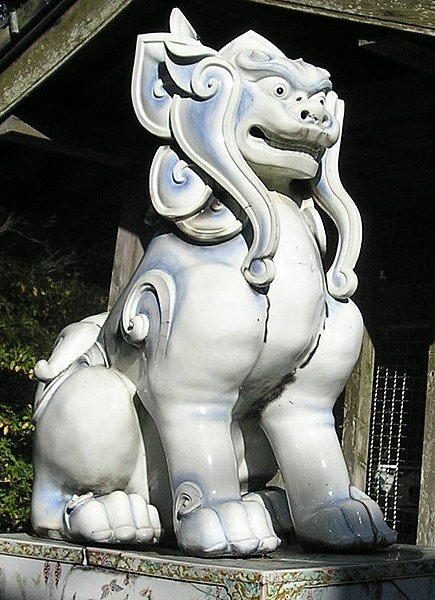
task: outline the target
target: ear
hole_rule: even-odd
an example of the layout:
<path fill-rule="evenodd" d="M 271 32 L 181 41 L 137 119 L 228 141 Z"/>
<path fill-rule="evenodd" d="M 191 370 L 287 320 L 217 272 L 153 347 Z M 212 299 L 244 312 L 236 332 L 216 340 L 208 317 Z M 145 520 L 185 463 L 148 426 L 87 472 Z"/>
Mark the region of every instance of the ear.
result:
<path fill-rule="evenodd" d="M 164 62 L 165 55 L 164 50 L 164 39 L 170 37 L 170 34 L 146 34 L 138 36 L 133 72 L 131 93 L 133 106 L 139 122 L 151 133 L 159 137 L 170 138 L 169 114 L 172 98 L 166 88 L 161 76 L 161 66 Z"/>
<path fill-rule="evenodd" d="M 173 82 L 179 90 L 190 96 L 194 94 L 193 85 L 194 72 L 198 64 L 205 58 L 219 56 L 216 51 L 199 43 L 191 43 L 187 42 L 183 39 L 165 41 L 165 66 Z"/>
<path fill-rule="evenodd" d="M 171 33 L 138 35 L 131 89 L 133 106 L 139 121 L 147 130 L 159 137 L 171 138 L 170 113 L 173 96 L 179 92 L 190 95 L 192 91 L 190 84 L 195 66 L 205 57 L 216 55 L 216 51 L 201 45 L 193 28 L 178 9 L 173 9 L 170 19 Z"/>
<path fill-rule="evenodd" d="M 172 80 L 181 90 L 187 93 L 191 93 L 191 87 L 190 83 L 194 69 L 197 63 L 207 56 L 215 56 L 217 52 L 202 45 L 196 32 L 192 26 L 183 14 L 180 9 L 174 8 L 171 13 L 170 20 L 170 30 L 172 37 L 165 41 L 165 65 Z"/>

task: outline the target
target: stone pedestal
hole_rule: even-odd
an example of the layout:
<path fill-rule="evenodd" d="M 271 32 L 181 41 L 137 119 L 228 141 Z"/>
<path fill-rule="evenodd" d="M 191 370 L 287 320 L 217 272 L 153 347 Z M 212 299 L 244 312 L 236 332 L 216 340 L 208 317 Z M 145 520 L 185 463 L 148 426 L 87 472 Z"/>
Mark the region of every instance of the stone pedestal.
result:
<path fill-rule="evenodd" d="M 211 560 L 188 558 L 171 551 L 166 551 L 96 548 L 42 540 L 25 535 L 0 535 L 0 598 L 6 600 L 24 599 L 29 600 L 101 600 L 105 598 L 119 600 L 372 600 L 433 600 L 435 596 L 435 549 L 396 545 L 391 549 L 370 554 L 350 555 L 332 555 L 306 554 L 295 547 L 279 550 L 270 557 L 243 559 L 219 559 Z"/>

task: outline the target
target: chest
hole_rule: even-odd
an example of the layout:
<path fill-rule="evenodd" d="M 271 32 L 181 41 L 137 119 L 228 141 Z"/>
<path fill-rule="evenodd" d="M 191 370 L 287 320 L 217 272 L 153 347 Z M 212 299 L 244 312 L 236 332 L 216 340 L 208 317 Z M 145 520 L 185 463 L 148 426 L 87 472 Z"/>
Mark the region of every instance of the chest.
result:
<path fill-rule="evenodd" d="M 326 286 L 321 258 L 314 235 L 299 208 L 288 199 L 278 197 L 276 207 L 280 221 L 280 243 L 275 257 L 276 275 L 267 295 L 268 305 L 265 339 L 255 368 L 250 375 L 251 382 L 257 389 L 261 389 L 264 382 L 273 387 L 283 380 L 305 361 L 316 345 L 324 323 Z"/>

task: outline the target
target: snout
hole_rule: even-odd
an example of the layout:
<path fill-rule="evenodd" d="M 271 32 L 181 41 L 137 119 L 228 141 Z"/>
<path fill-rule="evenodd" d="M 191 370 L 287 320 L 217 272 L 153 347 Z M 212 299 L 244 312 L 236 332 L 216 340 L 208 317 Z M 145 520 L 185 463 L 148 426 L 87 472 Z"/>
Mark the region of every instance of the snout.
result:
<path fill-rule="evenodd" d="M 306 99 L 306 100 L 298 103 L 299 114 L 299 118 L 306 123 L 310 122 L 325 128 L 330 126 L 332 119 L 332 117 L 325 108 L 319 101 L 315 101 L 310 99 Z"/>
<path fill-rule="evenodd" d="M 317 143 L 322 147 L 330 147 L 335 143 L 339 135 L 339 124 L 335 118 L 318 99 L 307 98 L 293 104 L 289 112 L 298 121 L 305 131 L 306 138 L 313 143 Z"/>

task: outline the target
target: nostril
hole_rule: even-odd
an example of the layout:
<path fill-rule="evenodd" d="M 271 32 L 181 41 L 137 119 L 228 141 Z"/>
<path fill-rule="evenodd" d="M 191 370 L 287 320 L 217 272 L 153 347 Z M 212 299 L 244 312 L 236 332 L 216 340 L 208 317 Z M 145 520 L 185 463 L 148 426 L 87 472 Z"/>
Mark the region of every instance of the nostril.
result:
<path fill-rule="evenodd" d="M 303 110 L 300 115 L 303 120 L 305 120 L 310 114 L 308 110 Z"/>
<path fill-rule="evenodd" d="M 329 118 L 328 115 L 324 115 L 323 120 L 322 118 L 322 123 L 326 123 L 329 122 Z"/>
<path fill-rule="evenodd" d="M 265 135 L 264 133 L 259 127 L 255 126 L 251 128 L 249 133 L 250 133 L 252 137 L 265 140 Z"/>

